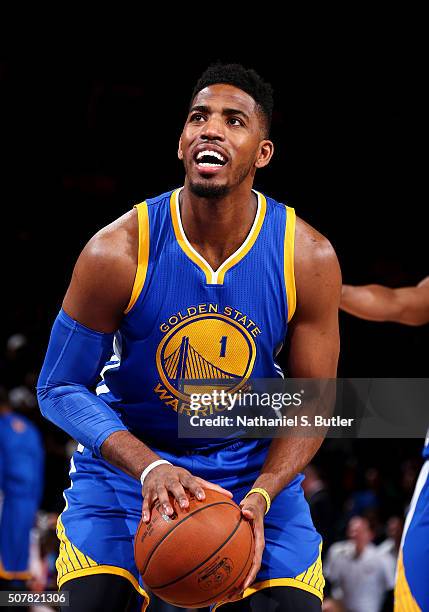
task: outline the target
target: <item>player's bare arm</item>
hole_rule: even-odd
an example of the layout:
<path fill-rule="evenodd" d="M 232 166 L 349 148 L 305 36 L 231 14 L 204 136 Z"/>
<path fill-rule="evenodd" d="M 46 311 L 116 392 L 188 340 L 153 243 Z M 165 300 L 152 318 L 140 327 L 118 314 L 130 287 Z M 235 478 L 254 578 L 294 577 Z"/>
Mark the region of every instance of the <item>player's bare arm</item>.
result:
<path fill-rule="evenodd" d="M 95 235 L 86 245 L 78 259 L 62 307 L 70 317 L 91 329 L 106 333 L 114 332 L 118 329 L 131 295 L 137 265 L 138 247 L 138 235 L 137 214 L 134 210 L 127 213 Z M 143 508 L 143 519 L 149 521 L 151 504 L 157 497 L 163 505 L 167 515 L 173 512 L 169 499 L 168 492 L 172 493 L 182 507 L 187 507 L 189 503 L 185 488 L 199 499 L 205 499 L 204 487 L 218 490 L 230 496 L 229 492 L 218 486 L 191 475 L 187 470 L 166 464 L 162 464 L 153 469 L 145 479 L 143 490 L 144 501 Z M 118 431 L 110 435 L 101 446 L 102 457 L 137 479 L 148 465 L 160 459 L 150 448 L 128 431 Z"/>
<path fill-rule="evenodd" d="M 343 285 L 340 308 L 346 312 L 363 319 L 374 321 L 384 321 L 395 322 L 413 326 L 423 325 L 429 322 L 429 277 L 425 277 L 417 286 L 398 288 L 390 288 L 382 285 L 374 284 L 359 286 Z"/>
<path fill-rule="evenodd" d="M 297 297 L 297 308 L 290 325 L 290 355 L 288 367 L 288 376 L 299 378 L 336 378 L 339 350 L 338 308 L 341 290 L 341 273 L 336 255 L 329 241 L 302 220 L 297 219 L 295 250 L 295 273 Z M 323 437 L 304 437 L 292 436 L 287 438 L 277 438 L 272 441 L 265 463 L 254 485 L 266 490 L 272 500 L 310 462 L 322 443 Z M 254 493 L 242 502 L 243 514 L 254 521 L 255 529 L 255 560 L 243 588 L 247 588 L 253 582 L 259 569 L 264 547 L 264 534 L 263 519 L 267 504 L 261 495 Z"/>

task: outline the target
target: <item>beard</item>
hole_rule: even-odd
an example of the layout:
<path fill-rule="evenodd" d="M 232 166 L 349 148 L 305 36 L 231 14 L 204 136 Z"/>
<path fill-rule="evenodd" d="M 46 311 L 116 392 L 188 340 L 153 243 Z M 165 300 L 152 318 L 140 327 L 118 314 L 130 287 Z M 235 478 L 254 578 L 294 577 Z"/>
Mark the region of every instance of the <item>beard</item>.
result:
<path fill-rule="evenodd" d="M 197 196 L 202 198 L 215 199 L 219 199 L 226 196 L 230 192 L 230 187 L 225 184 L 218 184 L 218 185 L 207 182 L 202 183 L 198 182 L 190 182 L 189 186 L 192 193 Z"/>
<path fill-rule="evenodd" d="M 251 171 L 253 164 L 252 162 L 239 168 L 233 185 L 212 183 L 210 179 L 196 182 L 189 181 L 189 186 L 192 193 L 198 197 L 212 199 L 219 199 L 226 196 L 232 189 L 243 182 L 247 177 Z M 186 164 L 185 166 L 185 172 L 186 170 Z"/>

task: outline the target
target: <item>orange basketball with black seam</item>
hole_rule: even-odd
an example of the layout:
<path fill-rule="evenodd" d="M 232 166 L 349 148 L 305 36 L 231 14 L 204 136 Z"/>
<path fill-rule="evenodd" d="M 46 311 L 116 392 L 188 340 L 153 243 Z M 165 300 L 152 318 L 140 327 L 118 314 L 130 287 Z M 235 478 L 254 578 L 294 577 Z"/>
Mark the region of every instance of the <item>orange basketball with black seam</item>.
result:
<path fill-rule="evenodd" d="M 250 570 L 254 554 L 254 543 L 253 532 L 249 521 L 242 515 L 240 507 L 228 497 L 212 490 L 205 490 L 206 498 L 200 502 L 191 494 L 189 508 L 181 509 L 178 503 L 170 495 L 170 502 L 175 512 L 170 517 L 164 513 L 159 502 L 153 506 L 149 523 L 140 522 L 135 538 L 134 547 L 136 564 L 146 586 L 161 599 L 176 606 L 192 608 L 204 607 L 226 598 L 231 591 L 242 583 Z"/>

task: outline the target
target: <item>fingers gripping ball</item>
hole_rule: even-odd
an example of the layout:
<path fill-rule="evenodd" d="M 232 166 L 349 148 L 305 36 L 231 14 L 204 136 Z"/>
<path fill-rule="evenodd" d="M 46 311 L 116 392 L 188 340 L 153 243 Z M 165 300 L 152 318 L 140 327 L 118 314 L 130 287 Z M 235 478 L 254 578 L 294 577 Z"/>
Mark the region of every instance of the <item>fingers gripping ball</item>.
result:
<path fill-rule="evenodd" d="M 200 502 L 191 494 L 189 507 L 183 510 L 171 495 L 170 502 L 174 510 L 173 516 L 165 515 L 159 502 L 153 506 L 150 523 L 140 522 L 135 538 L 134 547 L 136 564 L 145 584 L 159 597 L 168 603 L 181 607 L 196 608 L 206 606 L 223 599 L 243 582 L 252 564 L 254 553 L 254 542 L 252 529 L 248 520 L 242 515 L 241 510 L 229 497 L 212 490 L 205 490 L 206 498 Z"/>

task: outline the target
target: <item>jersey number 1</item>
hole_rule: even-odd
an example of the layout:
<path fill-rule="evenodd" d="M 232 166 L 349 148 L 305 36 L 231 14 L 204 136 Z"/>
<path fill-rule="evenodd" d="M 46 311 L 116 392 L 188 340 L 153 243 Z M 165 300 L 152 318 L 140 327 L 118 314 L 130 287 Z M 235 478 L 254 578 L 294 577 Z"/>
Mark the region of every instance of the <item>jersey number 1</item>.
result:
<path fill-rule="evenodd" d="M 225 357 L 226 353 L 227 336 L 223 336 L 220 341 L 221 347 L 220 353 L 220 357 Z"/>

